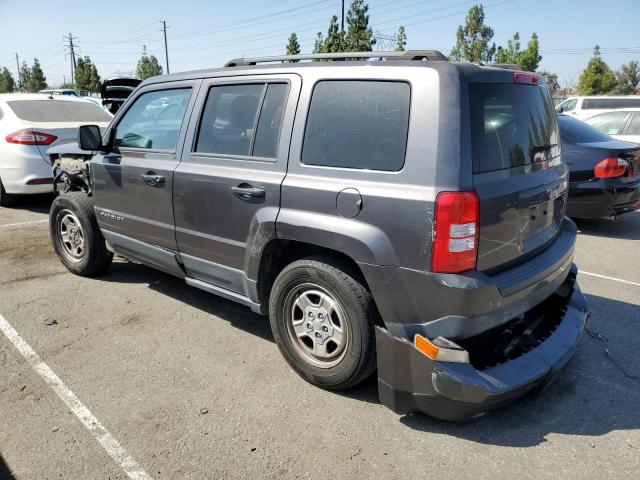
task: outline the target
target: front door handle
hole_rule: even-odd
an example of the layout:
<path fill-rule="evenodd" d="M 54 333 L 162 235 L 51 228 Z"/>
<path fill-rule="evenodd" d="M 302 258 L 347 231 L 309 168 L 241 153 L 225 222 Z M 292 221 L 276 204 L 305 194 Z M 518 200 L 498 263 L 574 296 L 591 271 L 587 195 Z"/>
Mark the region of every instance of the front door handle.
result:
<path fill-rule="evenodd" d="M 151 186 L 156 186 L 161 185 L 165 183 L 165 177 L 161 175 L 157 175 L 153 172 L 147 172 L 146 174 L 142 174 L 141 176 L 144 182 Z"/>
<path fill-rule="evenodd" d="M 265 199 L 265 191 L 263 188 L 255 187 L 245 184 L 242 185 L 235 187 L 231 187 L 232 192 L 240 199 L 249 201 L 257 199 Z"/>

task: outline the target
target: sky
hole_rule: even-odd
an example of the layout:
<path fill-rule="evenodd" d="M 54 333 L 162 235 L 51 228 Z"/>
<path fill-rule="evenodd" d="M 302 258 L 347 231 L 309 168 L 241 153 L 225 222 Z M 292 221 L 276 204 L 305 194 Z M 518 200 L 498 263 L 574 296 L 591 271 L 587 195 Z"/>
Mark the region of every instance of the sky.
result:
<path fill-rule="evenodd" d="M 166 21 L 170 72 L 174 72 L 222 66 L 229 59 L 240 56 L 259 56 L 283 54 L 290 33 L 296 32 L 300 40 L 302 53 L 311 53 L 316 32 L 326 33 L 331 16 L 340 16 L 341 0 L 249 0 L 223 1 L 185 0 L 176 1 L 138 0 L 97 2 L 74 0 L 59 2 L 29 0 L 27 9 L 24 0 L 0 0 L 0 67 L 5 66 L 16 74 L 16 53 L 30 64 L 38 57 L 50 85 L 58 85 L 70 77 L 71 65 L 63 36 L 73 35 L 77 54 L 91 56 L 102 78 L 117 74 L 132 74 L 145 45 L 149 54 L 154 54 L 166 69 L 161 19 Z M 524 47 L 533 32 L 538 34 L 543 59 L 539 68 L 557 73 L 562 87 L 577 83 L 580 73 L 589 60 L 594 45 L 600 45 L 603 59 L 614 69 L 627 62 L 640 59 L 640 38 L 637 33 L 640 16 L 640 0 L 488 0 L 481 2 L 485 8 L 485 23 L 494 29 L 496 45 L 503 45 L 518 31 Z M 457 27 L 464 22 L 467 11 L 477 1 L 445 0 L 369 0 L 370 24 L 374 32 L 384 36 L 393 36 L 400 25 L 405 25 L 408 39 L 406 49 L 438 49 L 448 54 L 454 44 Z"/>

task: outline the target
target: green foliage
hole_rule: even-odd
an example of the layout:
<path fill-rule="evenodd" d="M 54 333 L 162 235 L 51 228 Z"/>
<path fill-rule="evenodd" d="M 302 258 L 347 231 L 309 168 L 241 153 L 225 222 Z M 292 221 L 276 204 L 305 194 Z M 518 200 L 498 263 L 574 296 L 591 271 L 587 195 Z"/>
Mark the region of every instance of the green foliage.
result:
<path fill-rule="evenodd" d="M 31 74 L 31 70 L 25 61 L 23 61 L 19 72 L 19 91 L 28 91 L 28 87 L 30 82 Z"/>
<path fill-rule="evenodd" d="M 601 58 L 599 45 L 594 47 L 593 56 L 585 69 L 580 76 L 578 87 L 578 95 L 600 95 L 610 93 L 616 86 L 616 79 L 613 72 Z"/>
<path fill-rule="evenodd" d="M 318 32 L 315 41 L 314 46 L 313 53 L 325 53 L 324 48 L 324 40 L 323 36 L 321 32 Z"/>
<path fill-rule="evenodd" d="M 539 75 L 543 76 L 545 80 L 550 91 L 551 95 L 557 95 L 561 92 L 561 88 L 558 79 L 558 75 L 554 73 L 543 70 L 539 71 Z"/>
<path fill-rule="evenodd" d="M 286 54 L 289 55 L 296 55 L 300 53 L 300 46 L 296 33 L 291 33 L 288 42 L 286 49 Z"/>
<path fill-rule="evenodd" d="M 5 66 L 0 71 L 0 93 L 12 93 L 15 89 L 15 82 L 11 73 Z"/>
<path fill-rule="evenodd" d="M 99 92 L 101 89 L 101 80 L 98 74 L 97 69 L 88 56 L 78 58 L 75 73 L 75 85 L 78 90 L 87 90 L 93 92 Z"/>
<path fill-rule="evenodd" d="M 502 46 L 498 47 L 497 53 L 495 59 L 495 63 L 508 64 L 518 64 L 519 57 L 521 54 L 520 45 L 521 47 L 519 32 L 515 32 L 512 39 L 508 40 L 507 47 L 503 48 Z"/>
<path fill-rule="evenodd" d="M 624 65 L 616 73 L 616 85 L 612 93 L 619 95 L 634 95 L 638 86 L 640 83 L 640 68 L 637 61 L 632 61 Z"/>
<path fill-rule="evenodd" d="M 456 35 L 456 44 L 449 55 L 452 60 L 463 61 L 488 63 L 492 61 L 496 51 L 495 43 L 490 45 L 489 43 L 494 35 L 494 31 L 488 26 L 484 24 L 484 13 L 482 4 L 471 6 L 464 25 L 459 26 Z"/>
<path fill-rule="evenodd" d="M 405 30 L 405 27 L 401 25 L 399 28 L 398 33 L 396 39 L 396 46 L 395 51 L 405 51 L 406 48 L 407 38 Z"/>
<path fill-rule="evenodd" d="M 326 53 L 331 53 L 342 52 L 346 51 L 346 41 L 344 32 L 341 31 L 338 22 L 338 17 L 334 15 L 331 20 L 326 39 L 324 41 L 324 46 L 323 51 Z"/>
<path fill-rule="evenodd" d="M 517 63 L 522 70 L 532 72 L 536 71 L 542 58 L 539 54 L 539 43 L 537 34 L 533 32 L 531 39 L 528 43 L 526 49 L 520 53 Z"/>
<path fill-rule="evenodd" d="M 27 83 L 25 82 L 23 77 L 23 82 L 26 83 L 26 90 L 29 92 L 37 92 L 40 90 L 47 88 L 46 78 L 43 71 L 37 58 L 34 58 L 34 62 L 31 68 Z"/>
<path fill-rule="evenodd" d="M 136 71 L 136 75 L 138 79 L 143 80 L 153 76 L 160 75 L 163 73 L 163 70 L 157 59 L 154 55 L 147 55 L 146 46 L 143 49 L 143 53 L 137 64 Z"/>
<path fill-rule="evenodd" d="M 345 38 L 345 51 L 372 51 L 372 30 L 369 25 L 368 5 L 362 0 L 353 0 L 347 14 L 346 21 L 348 26 Z"/>

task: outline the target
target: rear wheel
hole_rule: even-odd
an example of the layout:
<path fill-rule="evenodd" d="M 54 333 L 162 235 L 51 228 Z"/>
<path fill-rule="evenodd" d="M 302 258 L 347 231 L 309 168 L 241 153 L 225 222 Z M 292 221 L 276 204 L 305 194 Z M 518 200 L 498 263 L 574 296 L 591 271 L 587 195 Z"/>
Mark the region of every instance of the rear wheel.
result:
<path fill-rule="evenodd" d="M 82 192 L 72 192 L 58 196 L 54 201 L 50 211 L 50 233 L 55 251 L 66 268 L 73 273 L 83 276 L 95 276 L 105 271 L 111 263 L 113 255 L 106 247 L 106 242 L 99 229 L 94 213 L 92 199 Z"/>
<path fill-rule="evenodd" d="M 312 384 L 323 388 L 335 390 L 349 388 L 369 376 L 375 370 L 375 336 L 374 327 L 376 312 L 371 295 L 355 273 L 346 266 L 328 257 L 316 256 L 305 258 L 292 263 L 283 269 L 274 283 L 270 300 L 270 321 L 275 340 L 283 356 L 296 372 Z"/>
<path fill-rule="evenodd" d="M 7 206 L 11 206 L 15 204 L 16 197 L 13 195 L 7 193 L 1 180 L 0 181 L 0 206 L 6 207 Z"/>

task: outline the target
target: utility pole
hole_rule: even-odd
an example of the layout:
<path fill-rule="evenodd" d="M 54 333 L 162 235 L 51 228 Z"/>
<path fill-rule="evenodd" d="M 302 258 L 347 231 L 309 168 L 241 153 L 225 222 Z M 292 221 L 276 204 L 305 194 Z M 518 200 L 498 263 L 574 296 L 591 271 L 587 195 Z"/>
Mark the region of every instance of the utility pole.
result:
<path fill-rule="evenodd" d="M 342 0 L 341 20 L 341 31 L 344 32 L 344 14 L 345 4 L 344 0 Z"/>
<path fill-rule="evenodd" d="M 69 44 L 64 46 L 68 46 L 71 62 L 71 83 L 73 87 L 75 84 L 74 80 L 75 76 L 75 72 L 76 62 L 75 57 L 74 40 L 77 40 L 77 37 L 73 37 L 73 36 L 70 32 L 68 37 L 63 37 L 64 40 L 68 40 Z"/>
<path fill-rule="evenodd" d="M 16 61 L 18 76 L 18 91 L 21 91 L 22 89 L 22 80 L 21 71 L 19 63 L 19 56 L 17 52 L 15 53 Z"/>
<path fill-rule="evenodd" d="M 165 50 L 166 68 L 166 73 L 168 74 L 170 73 L 169 68 L 169 64 L 168 49 L 167 44 L 166 21 L 160 21 L 163 25 L 164 42 L 165 46 Z"/>

